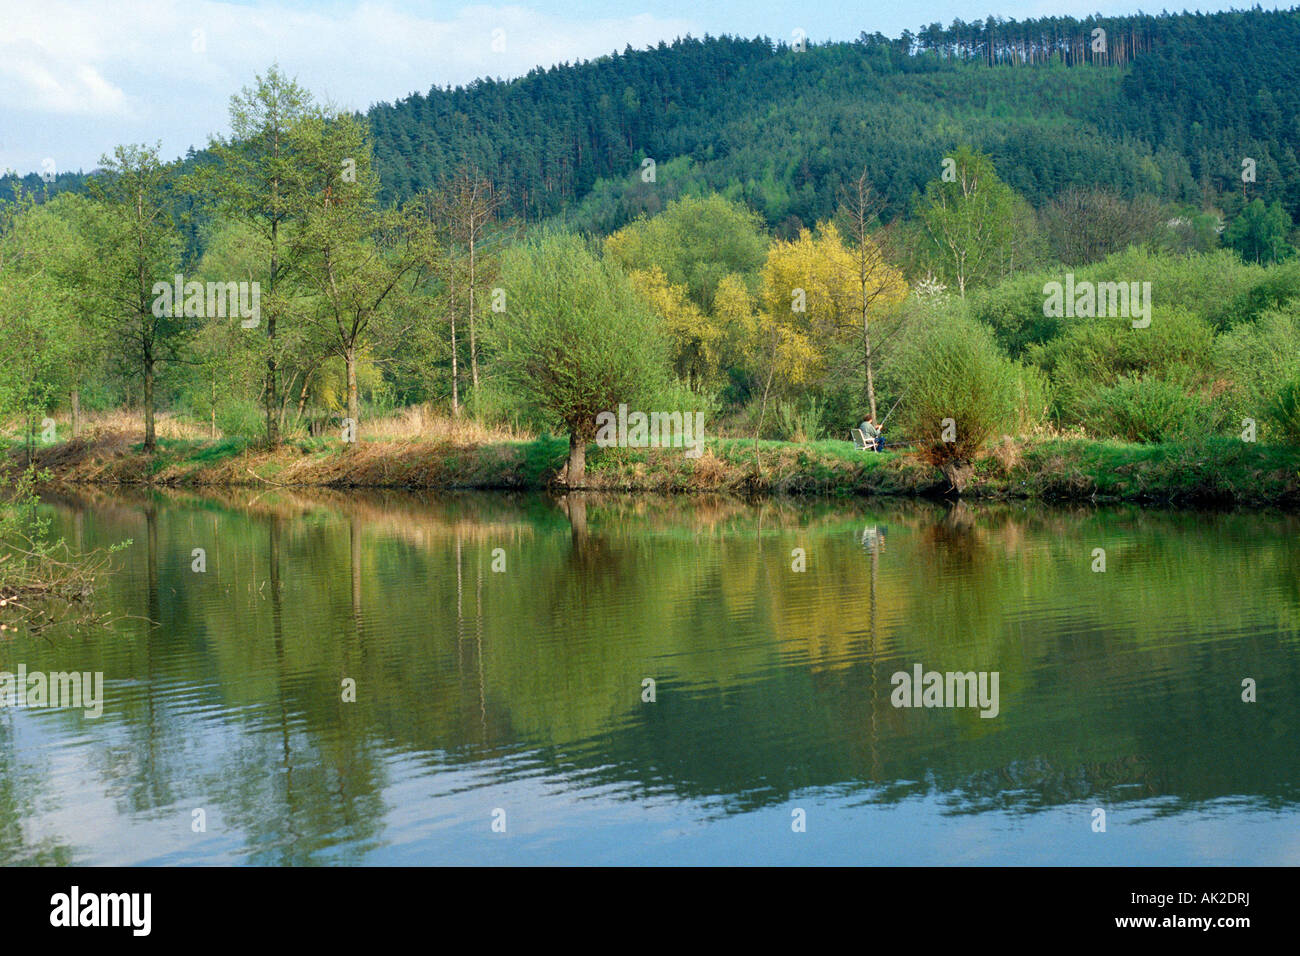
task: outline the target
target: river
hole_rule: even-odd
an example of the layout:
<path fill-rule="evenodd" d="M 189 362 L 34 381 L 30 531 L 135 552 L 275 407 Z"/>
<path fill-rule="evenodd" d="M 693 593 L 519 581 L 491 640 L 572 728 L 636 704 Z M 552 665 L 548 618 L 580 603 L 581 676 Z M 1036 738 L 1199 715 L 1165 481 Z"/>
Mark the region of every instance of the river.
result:
<path fill-rule="evenodd" d="M 0 863 L 175 864 L 1300 864 L 1300 553 L 1295 515 L 868 500 L 751 502 L 695 497 L 331 493 L 272 490 L 201 495 L 127 490 L 48 498 L 55 531 L 83 550 L 130 540 L 94 597 L 109 625 L 0 640 L 0 671 L 102 673 L 102 715 L 68 707 L 0 707 Z M 937 694 L 928 707 L 899 687 L 919 673 L 996 675 L 996 708 Z"/>

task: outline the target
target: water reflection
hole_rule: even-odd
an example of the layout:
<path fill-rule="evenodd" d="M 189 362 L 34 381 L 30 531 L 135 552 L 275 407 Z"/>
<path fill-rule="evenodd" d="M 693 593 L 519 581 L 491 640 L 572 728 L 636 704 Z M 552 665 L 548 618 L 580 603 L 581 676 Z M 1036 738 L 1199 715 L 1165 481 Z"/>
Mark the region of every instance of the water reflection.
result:
<path fill-rule="evenodd" d="M 0 711 L 0 862 L 353 862 L 940 861 L 969 825 L 1002 828 L 999 839 L 972 840 L 966 857 L 979 862 L 1300 862 L 1294 831 L 1300 758 L 1295 746 L 1298 586 L 1295 517 L 1000 505 L 515 495 L 273 492 L 84 494 L 52 501 L 62 532 L 88 548 L 134 540 L 100 600 L 118 618 L 112 633 L 64 633 L 0 644 L 0 669 L 104 671 L 105 715 L 93 722 L 74 712 Z M 893 709 L 890 676 L 920 661 L 927 669 L 1000 672 L 1001 715 L 985 721 L 972 709 Z M 1116 832 L 1142 838 L 1089 842 L 1088 809 L 1105 806 Z M 800 846 L 783 838 L 796 802 L 819 825 Z M 492 841 L 489 812 L 507 807 L 512 839 Z M 1195 825 L 1200 841 L 1162 837 L 1172 825 Z M 1259 703 L 1241 702 L 1242 678 L 1258 680 Z M 1106 549 L 1107 572 L 1092 572 L 1093 548 Z M 206 549 L 207 571 L 192 571 L 192 549 Z M 656 680 L 656 701 L 642 702 L 644 678 Z"/>

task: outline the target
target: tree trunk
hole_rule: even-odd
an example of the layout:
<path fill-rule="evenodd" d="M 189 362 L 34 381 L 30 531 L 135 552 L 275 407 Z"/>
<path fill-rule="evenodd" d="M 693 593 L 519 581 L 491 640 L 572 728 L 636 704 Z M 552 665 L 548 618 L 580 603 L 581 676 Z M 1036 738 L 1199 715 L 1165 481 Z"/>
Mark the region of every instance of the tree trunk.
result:
<path fill-rule="evenodd" d="M 280 444 L 279 426 L 279 412 L 277 396 L 277 371 L 275 358 L 272 352 L 267 361 L 266 396 L 266 414 L 268 446 L 273 450 Z M 268 317 L 268 336 L 273 339 L 274 333 L 270 331 L 274 325 L 274 319 Z"/>
<path fill-rule="evenodd" d="M 479 385 L 475 318 L 475 287 L 477 279 L 476 270 L 475 248 L 477 239 L 475 232 L 471 228 L 469 249 L 470 261 L 470 266 L 468 296 L 468 318 L 471 352 L 471 366 L 472 398 L 476 400 Z M 475 414 L 479 414 L 476 403 Z"/>
<path fill-rule="evenodd" d="M 79 389 L 74 387 L 71 391 L 71 436 L 74 440 L 78 435 L 79 431 L 80 413 Z"/>
<path fill-rule="evenodd" d="M 755 434 L 755 450 L 756 466 L 759 474 L 762 475 L 761 457 L 759 447 L 759 443 L 771 386 L 773 381 L 776 364 L 776 340 L 774 335 L 774 343 L 772 361 L 764 390 L 758 423 Z"/>
<path fill-rule="evenodd" d="M 567 470 L 567 483 L 569 487 L 581 487 L 585 479 L 585 464 L 586 442 L 575 432 L 571 432 L 569 455 Z"/>
<path fill-rule="evenodd" d="M 144 418 L 145 424 L 144 453 L 153 454 L 156 450 L 156 443 L 154 409 L 154 361 L 152 355 L 146 354 L 144 362 Z"/>
<path fill-rule="evenodd" d="M 359 404 L 356 371 L 356 360 L 355 347 L 349 346 L 344 353 L 347 379 L 347 399 L 348 417 L 352 420 L 354 441 L 352 447 L 355 448 L 355 439 L 359 437 Z"/>
<path fill-rule="evenodd" d="M 275 350 L 276 328 L 276 314 L 273 308 L 268 310 L 267 321 L 268 348 L 266 390 L 266 417 L 268 446 L 272 451 L 280 446 L 280 432 L 279 423 L 280 405 L 277 394 L 277 366 Z M 271 224 L 271 249 L 269 283 L 268 293 L 274 294 L 278 276 L 278 221 Z M 273 189 L 273 201 L 277 191 Z"/>
<path fill-rule="evenodd" d="M 452 384 L 453 417 L 458 418 L 460 413 L 458 382 L 458 363 L 456 330 L 455 313 L 453 308 L 450 319 L 451 333 Z"/>
<path fill-rule="evenodd" d="M 297 403 L 294 425 L 295 429 L 303 418 L 306 402 L 308 398 L 311 375 L 314 374 L 314 368 L 309 368 L 304 375 L 302 385 Z"/>

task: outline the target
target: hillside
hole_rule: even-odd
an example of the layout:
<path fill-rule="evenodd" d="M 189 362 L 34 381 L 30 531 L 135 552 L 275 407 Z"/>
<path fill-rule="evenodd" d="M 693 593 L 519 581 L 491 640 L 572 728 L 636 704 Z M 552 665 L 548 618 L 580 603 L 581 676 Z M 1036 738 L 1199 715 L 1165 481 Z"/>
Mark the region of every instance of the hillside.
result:
<path fill-rule="evenodd" d="M 1070 185 L 1109 186 L 1127 195 L 1146 192 L 1176 203 L 1220 199 L 1231 212 L 1239 192 L 1242 158 L 1257 160 L 1256 195 L 1285 202 L 1293 216 L 1300 214 L 1300 128 L 1293 121 L 1300 109 L 1300 13 L 1254 11 L 1237 13 L 972 23 L 930 27 L 894 40 L 863 34 L 857 42 L 811 45 L 801 52 L 765 39 L 703 38 L 538 71 L 510 82 L 487 80 L 376 106 L 369 112 L 386 197 L 398 200 L 442 180 L 461 164 L 474 164 L 508 192 L 510 213 L 532 221 L 562 215 L 571 225 L 605 233 L 642 212 L 655 213 L 677 194 L 714 190 L 748 202 L 784 234 L 827 215 L 852 171 L 867 167 L 888 204 L 887 215 L 900 214 L 956 143 L 967 142 L 991 154 L 1000 173 L 1036 207 Z M 1106 30 L 1106 53 L 1092 52 L 1093 30 Z M 655 159 L 655 183 L 642 182 L 642 161 Z"/>

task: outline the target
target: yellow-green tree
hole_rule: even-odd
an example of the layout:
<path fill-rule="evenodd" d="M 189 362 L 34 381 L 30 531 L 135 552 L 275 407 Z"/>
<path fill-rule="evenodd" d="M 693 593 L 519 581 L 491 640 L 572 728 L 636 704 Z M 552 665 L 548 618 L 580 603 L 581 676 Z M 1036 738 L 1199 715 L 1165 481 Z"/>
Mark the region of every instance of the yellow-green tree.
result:
<path fill-rule="evenodd" d="M 656 265 L 647 270 L 634 271 L 630 275 L 631 283 L 663 321 L 663 328 L 670 341 L 674 370 L 695 392 L 714 380 L 723 363 L 722 347 L 727 339 L 727 331 L 719 316 L 708 314 L 693 301 L 685 285 L 671 283 L 661 266 Z"/>
<path fill-rule="evenodd" d="M 901 273 L 886 261 L 882 251 L 864 225 L 856 244 L 847 246 L 834 223 L 822 223 L 815 234 L 805 228 L 795 240 L 774 242 L 762 274 L 762 307 L 768 322 L 786 330 L 783 334 L 792 349 L 798 341 L 796 353 L 802 356 L 798 377 L 805 381 L 826 367 L 829 347 L 851 336 L 862 341 L 863 393 L 875 414 L 872 325 L 878 316 L 888 315 L 906 295 L 907 285 Z"/>
<path fill-rule="evenodd" d="M 783 392 L 809 383 L 819 376 L 825 364 L 825 353 L 818 341 L 817 315 L 810 314 L 806 289 L 791 282 L 792 278 L 802 282 L 810 255 L 810 240 L 806 232 L 795 242 L 778 242 L 773 245 L 763 270 L 758 308 L 745 310 L 750 333 L 747 337 L 749 360 L 764 381 L 760 410 L 755 436 L 756 441 L 761 434 L 767 406 L 774 385 Z M 729 307 L 741 311 L 745 306 L 734 293 Z"/>
<path fill-rule="evenodd" d="M 882 203 L 872 188 L 866 169 L 842 194 L 839 216 L 845 226 L 853 268 L 854 292 L 853 321 L 861 333 L 862 357 L 866 397 L 872 419 L 878 421 L 875 386 L 875 362 L 879 349 L 898 329 L 898 312 L 893 308 L 905 298 L 908 290 L 901 272 L 889 262 L 881 235 L 879 213 Z M 883 329 L 883 336 L 875 336 L 873 326 L 886 317 L 894 319 L 893 328 Z"/>
<path fill-rule="evenodd" d="M 768 244 L 757 216 L 745 206 L 716 195 L 683 198 L 672 202 L 664 212 L 652 218 L 641 218 L 606 238 L 605 253 L 627 271 L 636 289 L 662 319 L 670 339 L 673 368 L 693 391 L 701 392 L 718 385 L 727 366 L 737 358 L 728 347 L 737 340 L 738 327 L 727 323 L 732 314 L 718 308 L 719 298 L 727 288 L 733 294 L 737 285 L 753 291 Z"/>

